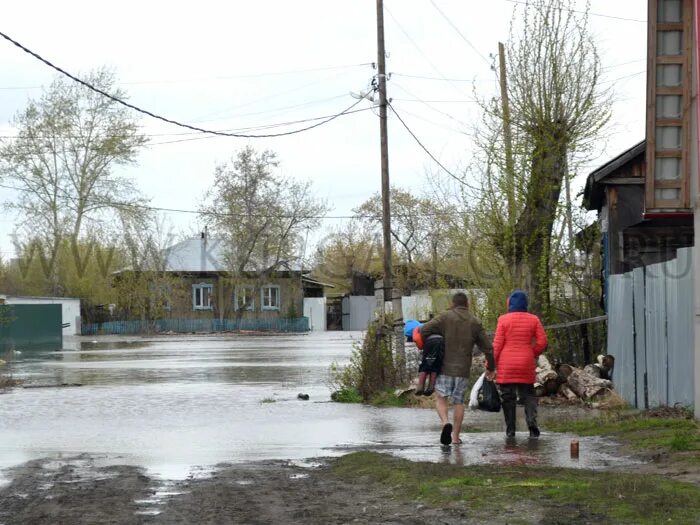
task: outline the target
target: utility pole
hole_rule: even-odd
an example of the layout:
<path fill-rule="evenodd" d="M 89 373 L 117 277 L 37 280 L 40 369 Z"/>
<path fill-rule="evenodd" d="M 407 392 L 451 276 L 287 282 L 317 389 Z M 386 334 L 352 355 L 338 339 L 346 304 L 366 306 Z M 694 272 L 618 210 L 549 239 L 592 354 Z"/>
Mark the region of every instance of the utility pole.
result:
<path fill-rule="evenodd" d="M 506 186 L 507 192 L 508 220 L 513 251 L 512 256 L 512 274 L 514 279 L 518 280 L 516 265 L 516 251 L 515 228 L 516 223 L 515 188 L 515 172 L 513 154 L 511 123 L 508 92 L 507 87 L 507 77 L 505 55 L 505 49 L 503 43 L 498 42 L 499 60 L 499 75 L 502 107 L 503 127 L 505 150 L 506 172 L 507 182 Z"/>
<path fill-rule="evenodd" d="M 377 49 L 378 55 L 377 66 L 378 74 L 377 83 L 379 98 L 381 165 L 382 222 L 383 228 L 383 242 L 384 256 L 383 260 L 384 272 L 383 284 L 384 294 L 384 313 L 386 313 L 386 301 L 392 301 L 392 307 L 394 351 L 399 364 L 400 380 L 405 380 L 405 353 L 403 329 L 403 318 L 400 293 L 395 293 L 393 282 L 391 239 L 390 189 L 389 172 L 386 79 L 386 57 L 384 37 L 384 19 L 383 0 L 377 0 L 376 4 L 377 12 Z"/>

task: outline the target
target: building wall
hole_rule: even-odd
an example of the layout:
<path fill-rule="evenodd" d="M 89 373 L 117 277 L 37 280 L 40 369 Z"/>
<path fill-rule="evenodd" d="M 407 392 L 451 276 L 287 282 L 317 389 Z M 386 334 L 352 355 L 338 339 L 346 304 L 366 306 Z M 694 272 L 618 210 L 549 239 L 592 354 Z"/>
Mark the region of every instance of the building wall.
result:
<path fill-rule="evenodd" d="M 244 311 L 240 313 L 236 311 L 234 303 L 234 290 L 236 286 L 226 278 L 215 275 L 206 276 L 186 276 L 181 279 L 179 289 L 174 292 L 168 317 L 173 318 L 206 319 L 217 318 L 222 319 L 238 317 L 247 318 L 261 318 L 300 317 L 303 311 L 303 300 L 301 283 L 299 277 L 277 277 L 266 280 L 262 285 L 280 286 L 280 310 L 261 310 L 262 299 L 259 287 L 255 292 L 253 309 Z M 197 284 L 212 284 L 212 310 L 193 310 L 192 287 Z M 241 281 L 236 284 L 242 287 L 255 285 L 250 281 Z"/>
<path fill-rule="evenodd" d="M 62 329 L 63 336 L 70 335 L 80 335 L 80 299 L 74 298 L 29 297 L 7 296 L 5 298 L 6 304 L 21 305 L 26 305 L 57 304 L 61 304 L 62 322 L 70 325 Z"/>

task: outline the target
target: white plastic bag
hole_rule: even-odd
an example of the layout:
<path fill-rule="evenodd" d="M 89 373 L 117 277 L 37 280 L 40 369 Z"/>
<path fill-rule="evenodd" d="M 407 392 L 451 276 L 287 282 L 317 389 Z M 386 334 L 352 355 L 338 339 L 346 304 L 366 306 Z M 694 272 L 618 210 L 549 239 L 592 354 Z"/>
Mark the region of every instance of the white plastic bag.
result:
<path fill-rule="evenodd" d="M 470 393 L 469 404 L 469 409 L 479 409 L 478 395 L 479 391 L 480 390 L 485 379 L 485 373 L 482 373 L 475 383 Z"/>

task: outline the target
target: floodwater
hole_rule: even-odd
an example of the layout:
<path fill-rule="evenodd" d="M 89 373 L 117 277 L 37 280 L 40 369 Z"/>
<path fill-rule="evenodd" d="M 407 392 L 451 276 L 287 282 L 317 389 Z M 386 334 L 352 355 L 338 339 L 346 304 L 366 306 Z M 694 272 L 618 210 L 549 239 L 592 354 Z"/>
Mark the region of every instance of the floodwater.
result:
<path fill-rule="evenodd" d="M 599 438 L 580 438 L 580 460 L 569 458 L 570 436 L 544 432 L 539 440 L 527 440 L 527 433 L 519 433 L 514 444 L 504 443 L 502 415 L 468 411 L 462 445 L 443 448 L 438 443 L 440 424 L 433 410 L 409 409 L 384 409 L 330 402 L 329 367 L 332 362 L 345 363 L 361 333 L 328 332 L 286 336 L 180 336 L 147 338 L 85 337 L 66 342 L 64 351 L 24 358 L 14 364 L 15 375 L 25 380 L 26 388 L 17 388 L 0 396 L 0 471 L 39 457 L 66 458 L 88 453 L 94 464 L 125 464 L 145 467 L 150 474 L 167 480 L 203 475 L 216 464 L 275 459 L 295 460 L 302 466 L 308 458 L 339 455 L 356 450 L 379 450 L 410 459 L 460 463 L 536 464 L 572 467 L 601 468 L 629 464 L 632 460 L 617 456 L 611 444 Z M 557 411 L 540 409 L 541 419 L 557 416 Z M 299 393 L 310 395 L 308 402 L 296 398 Z M 482 432 L 468 432 L 469 426 L 478 427 Z"/>

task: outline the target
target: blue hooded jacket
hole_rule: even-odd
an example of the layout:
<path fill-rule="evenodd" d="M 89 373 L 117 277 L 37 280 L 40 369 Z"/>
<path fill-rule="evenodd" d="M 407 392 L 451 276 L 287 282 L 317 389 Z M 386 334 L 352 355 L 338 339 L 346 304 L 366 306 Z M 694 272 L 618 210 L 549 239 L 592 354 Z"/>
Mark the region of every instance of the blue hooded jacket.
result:
<path fill-rule="evenodd" d="M 528 308 L 528 296 L 524 291 L 520 290 L 514 290 L 511 294 L 508 300 L 508 312 L 527 312 Z"/>
<path fill-rule="evenodd" d="M 423 326 L 421 325 L 423 324 L 418 321 L 414 320 L 407 320 L 405 323 L 405 329 L 404 331 L 405 337 L 412 337 L 413 332 L 416 327 Z"/>

